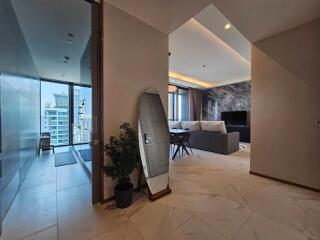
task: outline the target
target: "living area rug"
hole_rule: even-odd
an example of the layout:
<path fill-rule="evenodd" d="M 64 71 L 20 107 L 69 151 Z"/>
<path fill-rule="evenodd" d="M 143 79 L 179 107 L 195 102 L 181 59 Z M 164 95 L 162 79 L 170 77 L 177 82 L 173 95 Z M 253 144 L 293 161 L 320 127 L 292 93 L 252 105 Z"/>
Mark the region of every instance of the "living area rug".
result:
<path fill-rule="evenodd" d="M 92 150 L 90 149 L 82 149 L 84 150 L 79 150 L 79 154 L 80 154 L 82 158 L 85 162 L 92 161 Z"/>
<path fill-rule="evenodd" d="M 55 167 L 57 167 L 67 165 L 73 164 L 77 163 L 76 158 L 75 160 L 74 156 L 72 152 L 63 152 L 61 153 L 56 153 L 54 154 L 55 162 Z"/>

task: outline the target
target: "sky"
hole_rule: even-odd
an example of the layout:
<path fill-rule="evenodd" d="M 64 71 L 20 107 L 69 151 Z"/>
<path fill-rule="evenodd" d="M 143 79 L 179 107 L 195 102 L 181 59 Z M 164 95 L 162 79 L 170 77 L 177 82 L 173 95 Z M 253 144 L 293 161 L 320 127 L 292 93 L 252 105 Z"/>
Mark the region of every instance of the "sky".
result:
<path fill-rule="evenodd" d="M 53 108 L 55 105 L 54 95 L 52 94 L 64 94 L 68 95 L 68 85 L 64 84 L 55 83 L 42 81 L 41 84 L 41 105 L 42 113 L 46 103 L 50 103 Z M 91 88 L 82 87 L 74 86 L 75 90 L 80 88 L 80 98 L 81 100 L 85 98 L 87 100 L 86 103 L 86 113 L 91 114 L 92 114 L 91 97 Z"/>

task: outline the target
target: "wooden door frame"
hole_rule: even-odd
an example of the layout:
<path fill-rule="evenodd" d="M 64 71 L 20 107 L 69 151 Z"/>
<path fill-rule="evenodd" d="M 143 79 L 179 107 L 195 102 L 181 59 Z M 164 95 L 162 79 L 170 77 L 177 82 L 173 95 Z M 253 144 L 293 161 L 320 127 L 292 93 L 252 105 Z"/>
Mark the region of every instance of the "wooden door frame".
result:
<path fill-rule="evenodd" d="M 103 77 L 103 69 L 102 65 L 103 61 L 103 56 L 102 52 L 103 46 L 102 42 L 103 24 L 102 5 L 103 1 L 93 0 L 84 0 L 91 3 L 91 44 L 92 42 L 91 51 L 92 82 L 92 153 L 92 200 L 93 204 L 102 202 L 104 197 L 103 194 L 104 191 L 102 173 L 102 168 L 104 156 L 103 147 Z"/>

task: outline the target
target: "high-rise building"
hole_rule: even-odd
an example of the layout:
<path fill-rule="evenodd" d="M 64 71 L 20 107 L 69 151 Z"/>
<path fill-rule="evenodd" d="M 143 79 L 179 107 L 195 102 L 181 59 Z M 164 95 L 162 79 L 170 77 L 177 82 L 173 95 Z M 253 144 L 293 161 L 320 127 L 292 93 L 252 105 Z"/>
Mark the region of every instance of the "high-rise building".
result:
<path fill-rule="evenodd" d="M 87 99 L 81 97 L 80 90 L 78 89 L 74 89 L 74 115 L 73 136 L 73 142 L 76 143 L 87 143 L 91 141 L 91 113 L 88 112 Z"/>
<path fill-rule="evenodd" d="M 45 108 L 43 124 L 43 130 L 51 133 L 51 144 L 56 145 L 64 145 L 69 144 L 69 123 L 68 100 L 68 96 L 65 94 L 54 94 L 55 102 L 55 107 L 47 106 Z"/>

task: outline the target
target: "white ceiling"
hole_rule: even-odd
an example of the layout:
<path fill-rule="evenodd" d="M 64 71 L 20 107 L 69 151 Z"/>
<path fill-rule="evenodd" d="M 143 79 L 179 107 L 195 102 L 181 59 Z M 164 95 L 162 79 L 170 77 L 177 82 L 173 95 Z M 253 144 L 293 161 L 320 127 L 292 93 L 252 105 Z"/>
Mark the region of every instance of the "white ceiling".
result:
<path fill-rule="evenodd" d="M 74 82 L 80 82 L 80 60 L 90 37 L 91 27 L 91 5 L 83 0 L 11 0 L 21 27 L 32 55 L 40 77 Z M 64 56 L 70 56 L 69 64 L 64 63 Z M 74 34 L 74 38 L 68 37 L 68 33 Z M 67 40 L 72 40 L 72 44 L 67 43 Z"/>
<path fill-rule="evenodd" d="M 169 61 L 169 68 L 171 72 L 182 74 L 196 80 L 203 82 L 202 87 L 209 87 L 250 80 L 251 78 L 250 58 L 251 52 L 251 45 L 233 25 L 229 30 L 224 29 L 225 24 L 229 22 L 213 5 L 210 5 L 174 32 L 169 35 L 169 47 L 171 54 Z"/>
<path fill-rule="evenodd" d="M 211 3 L 226 17 L 234 24 L 237 28 L 251 43 L 261 39 L 289 29 L 320 17 L 320 0 L 134 0 L 103 0 L 118 7 L 124 11 L 149 24 L 161 31 L 167 33 L 171 33 L 201 10 Z"/>
<path fill-rule="evenodd" d="M 213 84 L 220 84 L 239 80 L 250 77 L 250 55 L 249 44 L 246 40 L 254 42 L 320 17 L 320 0 L 185 0 L 104 0 L 165 33 L 170 33 L 170 50 L 172 54 L 170 61 L 170 69 L 184 75 Z M 80 82 L 80 59 L 90 36 L 90 5 L 82 0 L 11 0 L 41 77 L 76 82 Z M 73 44 L 66 44 L 68 32 L 74 33 Z M 230 21 L 233 27 L 226 32 L 223 27 L 225 21 Z M 64 64 L 64 56 L 70 56 L 69 64 Z M 178 27 L 187 22 L 182 28 Z M 208 66 L 202 69 L 203 64 Z M 193 16 L 193 20 L 187 21 Z M 215 4 L 208 7 L 210 3 Z M 242 36 L 237 29 L 244 35 Z"/>
<path fill-rule="evenodd" d="M 148 24 L 161 31 L 165 33 L 170 33 L 172 32 L 187 21 L 204 8 L 209 4 L 210 4 L 210 0 L 133 0 L 103 0 L 119 8 L 125 12 Z"/>
<path fill-rule="evenodd" d="M 241 79 L 250 78 L 250 44 L 257 41 L 297 26 L 320 17 L 320 0 L 197 0 L 105 0 L 144 22 L 165 33 L 170 33 L 170 50 L 173 54 L 170 58 L 170 70 L 183 76 L 184 79 L 193 80 L 198 83 L 202 81 L 202 86 L 224 84 L 228 82 L 241 81 Z M 234 26 L 228 31 L 224 30 L 223 23 L 228 21 Z M 208 66 L 202 69 L 203 64 Z M 194 17 L 193 21 L 188 20 Z M 210 3 L 214 4 L 207 7 Z M 179 28 L 185 22 L 186 24 Z"/>
<path fill-rule="evenodd" d="M 237 28 L 249 41 L 253 43 L 257 41 L 281 32 L 295 27 L 320 17 L 320 0 L 235 0 L 211 0 L 212 2 Z"/>
<path fill-rule="evenodd" d="M 250 62 L 251 60 L 251 45 L 249 41 L 235 28 L 237 27 L 232 27 L 226 31 L 225 24 L 230 22 L 212 3 L 195 16 L 194 19 L 201 23 L 204 26 L 227 44 L 238 52 L 242 56 Z"/>

